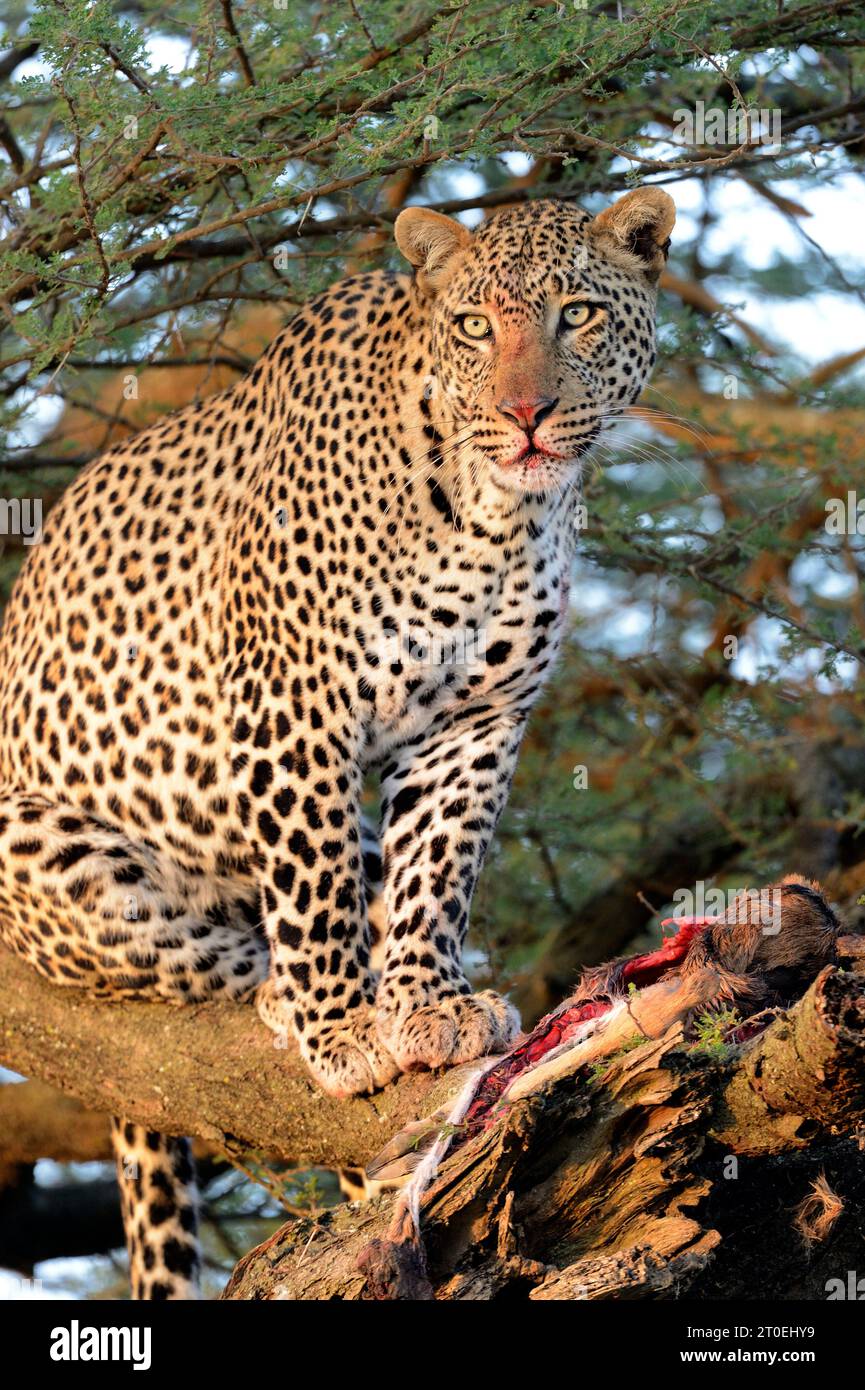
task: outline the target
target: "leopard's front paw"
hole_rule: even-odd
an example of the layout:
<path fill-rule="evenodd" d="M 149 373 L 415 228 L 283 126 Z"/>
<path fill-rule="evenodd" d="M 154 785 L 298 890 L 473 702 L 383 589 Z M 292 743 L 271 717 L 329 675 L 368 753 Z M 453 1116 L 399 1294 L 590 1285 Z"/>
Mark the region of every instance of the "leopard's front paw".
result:
<path fill-rule="evenodd" d="M 365 1004 L 346 1013 L 344 1018 L 308 1031 L 297 1039 L 301 1054 L 314 1080 L 328 1094 L 342 1098 L 353 1094 L 373 1092 L 386 1084 L 398 1074 L 399 1068 L 384 1046 L 377 1030 L 375 1010 L 373 1004 Z M 293 1031 L 286 1017 L 286 1004 L 274 995 L 270 981 L 265 981 L 259 988 L 256 1000 L 259 1014 L 265 1023 L 282 1037 Z"/>
<path fill-rule="evenodd" d="M 401 1070 L 450 1066 L 507 1050 L 520 1031 L 520 1017 L 514 1006 L 492 990 L 472 995 L 455 995 L 411 1010 L 404 1007 L 379 1007 L 377 1031 Z"/>
<path fill-rule="evenodd" d="M 317 1033 L 300 1039 L 300 1050 L 314 1079 L 328 1094 L 339 1097 L 372 1092 L 384 1086 L 399 1073 L 399 1068 L 378 1034 L 374 1006 L 368 1005 L 347 1016 L 342 1024 L 329 1026 Z"/>

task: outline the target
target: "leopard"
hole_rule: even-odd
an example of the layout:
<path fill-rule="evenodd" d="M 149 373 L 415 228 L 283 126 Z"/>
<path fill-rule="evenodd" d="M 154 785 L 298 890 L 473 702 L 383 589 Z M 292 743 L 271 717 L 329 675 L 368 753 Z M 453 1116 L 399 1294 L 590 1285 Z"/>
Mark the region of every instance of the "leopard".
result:
<path fill-rule="evenodd" d="M 473 892 L 510 787 L 527 718 L 554 664 L 565 630 L 584 462 L 600 434 L 639 398 L 655 360 L 657 295 L 676 212 L 664 189 L 647 184 L 590 213 L 568 199 L 537 198 L 497 210 L 474 227 L 421 204 L 401 210 L 393 234 L 409 270 L 361 270 L 303 303 L 244 378 L 126 438 L 85 466 L 52 508 L 15 584 L 0 629 L 0 940 L 49 981 L 113 1000 L 251 1001 L 282 1046 L 297 1046 L 315 1084 L 337 1098 L 374 1092 L 405 1071 L 452 1066 L 506 1050 L 521 1024 L 506 994 L 472 988 L 462 961 Z M 189 1143 L 119 1117 L 112 1123 L 134 1297 L 155 1299 L 198 1297 L 197 1199 Z M 380 809 L 370 824 L 363 796 L 376 777 Z"/>

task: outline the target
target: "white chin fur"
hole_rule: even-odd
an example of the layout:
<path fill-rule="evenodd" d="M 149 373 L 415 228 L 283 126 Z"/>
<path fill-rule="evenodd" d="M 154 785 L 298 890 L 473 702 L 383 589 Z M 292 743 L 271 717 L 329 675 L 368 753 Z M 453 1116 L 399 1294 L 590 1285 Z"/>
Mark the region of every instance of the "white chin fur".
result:
<path fill-rule="evenodd" d="M 555 459 L 548 464 L 537 465 L 532 467 L 517 463 L 504 466 L 495 463 L 491 470 L 491 476 L 496 485 L 508 491 L 520 493 L 539 493 L 559 490 L 570 480 L 576 460 Z"/>

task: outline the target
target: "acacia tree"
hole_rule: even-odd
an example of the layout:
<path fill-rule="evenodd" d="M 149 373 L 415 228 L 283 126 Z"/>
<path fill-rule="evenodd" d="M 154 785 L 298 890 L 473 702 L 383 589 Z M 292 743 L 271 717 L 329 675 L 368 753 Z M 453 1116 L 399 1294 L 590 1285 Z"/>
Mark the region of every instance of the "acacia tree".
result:
<path fill-rule="evenodd" d="M 551 195 L 596 207 L 630 185 L 652 181 L 700 202 L 677 235 L 663 284 L 661 368 L 632 424 L 604 441 L 586 488 L 587 521 L 574 590 L 573 629 L 556 679 L 533 719 L 511 802 L 476 901 L 474 931 L 479 982 L 512 985 L 530 1022 L 566 994 L 578 966 L 608 957 L 648 931 L 677 891 L 699 880 L 738 885 L 794 868 L 821 875 L 852 909 L 864 890 L 861 674 L 865 635 L 862 540 L 855 510 L 827 529 L 832 506 L 861 484 L 863 421 L 862 350 L 839 355 L 828 339 L 816 353 L 774 339 L 742 303 L 828 294 L 861 306 L 861 268 L 830 257 L 808 232 L 809 196 L 828 186 L 862 194 L 865 16 L 856 0 L 602 3 L 469 0 L 442 8 L 425 0 L 341 0 L 289 5 L 274 1 L 42 0 L 10 11 L 2 41 L 0 141 L 0 486 L 3 498 L 52 501 L 90 456 L 163 411 L 234 382 L 301 302 L 344 273 L 397 262 L 390 225 L 407 200 L 472 220 L 512 202 Z M 741 237 L 715 239 L 732 189 L 762 213 L 756 226 L 792 230 L 791 249 L 755 264 Z M 0 582 L 7 592 L 24 552 L 20 540 L 6 536 Z M 303 1159 L 334 1160 L 326 1145 Z M 33 1153 L 14 1169 L 20 1185 Z M 630 618 L 640 639 L 623 639 Z"/>

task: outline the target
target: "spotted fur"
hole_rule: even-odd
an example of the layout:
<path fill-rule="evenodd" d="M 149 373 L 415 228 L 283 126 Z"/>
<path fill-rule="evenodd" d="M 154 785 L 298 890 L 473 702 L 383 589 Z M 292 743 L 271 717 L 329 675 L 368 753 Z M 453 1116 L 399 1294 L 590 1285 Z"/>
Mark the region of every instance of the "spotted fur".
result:
<path fill-rule="evenodd" d="M 112 1120 L 112 1137 L 129 1258 L 132 1298 L 157 1301 L 196 1299 L 199 1293 L 198 1196 L 189 1140 L 161 1135 L 119 1119 Z"/>
<path fill-rule="evenodd" d="M 53 509 L 9 600 L 0 643 L 0 935 L 50 980 L 106 994 L 189 1000 L 255 997 L 271 1028 L 295 1037 L 315 1079 L 334 1095 L 373 1090 L 403 1069 L 457 1062 L 506 1047 L 519 1025 L 514 1008 L 491 991 L 473 995 L 460 963 L 473 888 L 507 794 L 528 713 L 552 665 L 561 636 L 575 538 L 574 515 L 582 457 L 608 420 L 637 398 L 654 360 L 655 285 L 672 223 L 671 201 L 658 188 L 632 192 L 594 219 L 572 205 L 544 200 L 498 214 L 474 232 L 423 208 L 401 213 L 396 238 L 415 275 L 376 272 L 346 279 L 308 303 L 236 388 L 162 421 L 90 464 Z M 381 770 L 380 853 L 360 822 L 364 774 Z M 563 305 L 590 304 L 585 326 L 564 325 Z M 380 923 L 380 966 L 371 959 L 370 918 Z M 161 1255 L 138 1286 L 164 1284 Z M 366 911 L 375 875 L 382 875 L 381 906 Z M 480 317 L 491 326 L 487 339 L 467 335 Z M 139 1234 L 136 1259 L 152 1249 Z"/>

